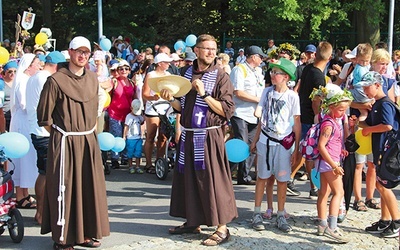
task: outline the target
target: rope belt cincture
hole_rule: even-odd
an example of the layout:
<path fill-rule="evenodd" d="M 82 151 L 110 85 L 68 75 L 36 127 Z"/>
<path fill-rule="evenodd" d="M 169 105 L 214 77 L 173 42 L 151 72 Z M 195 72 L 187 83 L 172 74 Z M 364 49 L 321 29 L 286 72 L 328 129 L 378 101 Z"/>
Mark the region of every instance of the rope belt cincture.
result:
<path fill-rule="evenodd" d="M 61 226 L 61 232 L 60 241 L 64 241 L 64 237 L 65 215 L 65 189 L 66 191 L 64 175 L 65 173 L 65 140 L 67 136 L 76 136 L 87 135 L 93 133 L 95 130 L 96 126 L 92 129 L 90 131 L 76 132 L 67 132 L 61 129 L 61 128 L 54 124 L 51 126 L 62 134 L 61 144 L 60 161 L 60 165 L 59 188 L 59 194 L 57 198 L 58 204 L 58 216 L 57 225 Z"/>

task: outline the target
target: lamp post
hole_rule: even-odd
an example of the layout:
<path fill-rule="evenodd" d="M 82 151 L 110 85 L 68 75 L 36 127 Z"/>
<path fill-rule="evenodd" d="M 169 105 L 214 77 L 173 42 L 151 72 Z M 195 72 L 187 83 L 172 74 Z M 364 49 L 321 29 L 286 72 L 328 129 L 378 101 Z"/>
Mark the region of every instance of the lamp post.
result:
<path fill-rule="evenodd" d="M 2 6 L 2 0 L 0 0 L 0 40 L 2 43 L 3 39 L 3 21 Z"/>
<path fill-rule="evenodd" d="M 100 41 L 103 36 L 103 25 L 102 8 L 102 0 L 98 0 L 98 39 L 99 43 Z"/>
<path fill-rule="evenodd" d="M 393 36 L 394 18 L 394 4 L 395 6 L 394 0 L 390 0 L 389 13 L 388 33 L 388 50 L 391 56 L 392 53 L 393 45 Z"/>

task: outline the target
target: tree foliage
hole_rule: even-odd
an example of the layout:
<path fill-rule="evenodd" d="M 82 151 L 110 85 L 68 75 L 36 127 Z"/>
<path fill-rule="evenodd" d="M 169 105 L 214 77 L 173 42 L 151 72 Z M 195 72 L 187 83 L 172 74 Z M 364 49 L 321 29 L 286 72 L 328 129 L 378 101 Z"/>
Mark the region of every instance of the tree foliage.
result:
<path fill-rule="evenodd" d="M 374 0 L 284 0 L 270 1 L 248 0 L 190 0 L 186 1 L 170 0 L 131 0 L 127 1 L 109 0 L 103 0 L 103 34 L 109 38 L 115 37 L 119 35 L 130 37 L 138 46 L 142 45 L 160 43 L 172 46 L 177 39 L 184 39 L 189 34 L 211 33 L 221 41 L 224 36 L 234 38 L 251 38 L 263 39 L 274 38 L 282 41 L 295 39 L 300 40 L 328 40 L 338 45 L 342 43 L 375 42 L 380 39 L 379 32 L 382 27 L 387 32 L 388 8 L 388 1 Z M 17 13 L 21 14 L 31 6 L 37 15 L 34 28 L 30 31 L 33 36 L 39 31 L 42 25 L 51 28 L 56 39 L 58 49 L 64 49 L 72 37 L 76 35 L 84 35 L 93 41 L 98 41 L 98 19 L 97 0 L 35 0 L 21 1 L 3 0 L 3 32 L 5 38 L 14 38 L 14 24 Z M 395 31 L 400 29 L 399 17 L 395 17 Z M 396 13 L 399 13 L 400 0 L 396 0 Z M 34 38 L 26 42 L 33 44 Z"/>

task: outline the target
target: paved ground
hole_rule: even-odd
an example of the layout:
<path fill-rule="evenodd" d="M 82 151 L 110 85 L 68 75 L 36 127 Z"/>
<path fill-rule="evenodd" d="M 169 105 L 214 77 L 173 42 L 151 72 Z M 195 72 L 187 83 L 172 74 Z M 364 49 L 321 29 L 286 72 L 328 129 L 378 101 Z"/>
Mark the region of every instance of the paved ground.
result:
<path fill-rule="evenodd" d="M 157 180 L 156 175 L 144 174 L 130 174 L 126 168 L 111 171 L 111 175 L 106 177 L 107 183 L 111 235 L 103 239 L 101 249 L 163 249 L 207 249 L 200 242 L 213 232 L 214 228 L 202 227 L 202 233 L 198 235 L 168 235 L 168 227 L 180 225 L 183 221 L 169 216 L 169 197 L 172 178 L 170 173 L 165 181 Z M 316 236 L 316 227 L 313 220 L 316 215 L 316 202 L 308 199 L 308 187 L 307 182 L 297 180 L 296 185 L 303 193 L 298 197 L 288 197 L 286 209 L 292 216 L 288 221 L 293 227 L 293 231 L 288 234 L 280 232 L 275 225 L 275 220 L 265 221 L 266 231 L 257 232 L 251 229 L 250 221 L 254 204 L 254 186 L 234 186 L 239 214 L 239 218 L 228 225 L 232 236 L 228 242 L 212 249 L 351 249 L 399 249 L 398 239 L 383 239 L 365 232 L 364 228 L 379 218 L 379 210 L 371 210 L 364 212 L 349 211 L 348 218 L 339 226 L 347 233 L 352 240 L 349 244 L 342 245 L 332 244 L 328 239 L 322 236 Z M 51 249 L 52 245 L 50 235 L 39 235 L 40 227 L 33 220 L 34 210 L 21 210 L 25 221 L 25 235 L 23 241 L 18 244 L 13 243 L 7 232 L 0 236 L 0 249 Z M 400 189 L 396 188 L 396 195 L 400 198 Z"/>

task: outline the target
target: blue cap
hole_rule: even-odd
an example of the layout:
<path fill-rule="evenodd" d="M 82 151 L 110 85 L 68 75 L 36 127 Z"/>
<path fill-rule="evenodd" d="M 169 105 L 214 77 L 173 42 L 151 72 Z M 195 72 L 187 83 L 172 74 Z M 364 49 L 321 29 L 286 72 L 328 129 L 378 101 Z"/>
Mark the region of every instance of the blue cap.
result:
<path fill-rule="evenodd" d="M 18 65 L 16 61 L 14 60 L 10 60 L 12 61 L 8 61 L 3 67 L 4 72 L 5 71 L 11 68 L 18 68 Z"/>
<path fill-rule="evenodd" d="M 41 62 L 45 62 L 46 60 L 46 56 L 42 54 L 41 54 L 37 55 L 37 56 Z"/>
<path fill-rule="evenodd" d="M 111 66 L 116 63 L 117 63 L 118 65 L 119 61 L 115 59 L 113 59 L 109 61 L 109 66 Z"/>
<path fill-rule="evenodd" d="M 316 48 L 313 44 L 310 44 L 306 46 L 305 51 L 306 52 L 310 52 L 315 53 L 317 49 Z"/>
<path fill-rule="evenodd" d="M 52 64 L 56 64 L 64 62 L 66 62 L 66 60 L 64 56 L 61 52 L 57 51 L 51 51 L 46 57 L 46 58 L 45 62 L 48 63 Z"/>

